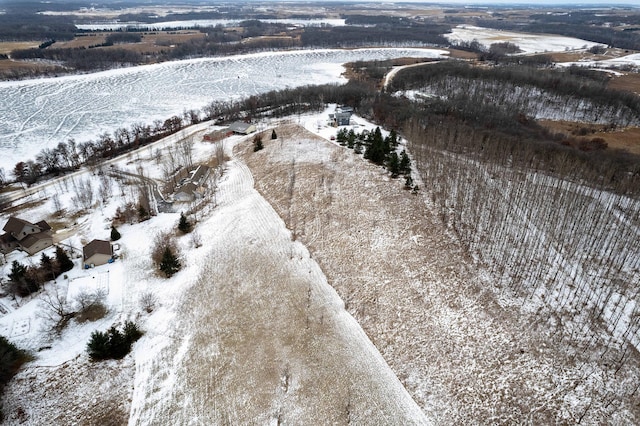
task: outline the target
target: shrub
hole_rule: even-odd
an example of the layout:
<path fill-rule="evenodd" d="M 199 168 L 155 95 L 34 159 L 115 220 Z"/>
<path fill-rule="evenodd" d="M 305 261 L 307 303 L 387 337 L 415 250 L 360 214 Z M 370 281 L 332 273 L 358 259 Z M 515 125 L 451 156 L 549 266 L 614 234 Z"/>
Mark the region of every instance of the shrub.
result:
<path fill-rule="evenodd" d="M 140 306 L 142 309 L 148 313 L 150 313 L 155 309 L 157 302 L 157 297 L 151 292 L 146 292 L 141 295 L 139 300 Z"/>

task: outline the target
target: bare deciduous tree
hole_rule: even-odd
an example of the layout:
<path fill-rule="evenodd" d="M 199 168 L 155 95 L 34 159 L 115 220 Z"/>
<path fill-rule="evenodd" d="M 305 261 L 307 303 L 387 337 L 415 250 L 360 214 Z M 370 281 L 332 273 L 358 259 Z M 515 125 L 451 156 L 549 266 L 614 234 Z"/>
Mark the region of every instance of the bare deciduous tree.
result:
<path fill-rule="evenodd" d="M 151 313 L 155 308 L 158 302 L 158 300 L 155 294 L 149 291 L 148 291 L 141 294 L 139 299 L 139 303 L 141 308 L 148 313 Z"/>

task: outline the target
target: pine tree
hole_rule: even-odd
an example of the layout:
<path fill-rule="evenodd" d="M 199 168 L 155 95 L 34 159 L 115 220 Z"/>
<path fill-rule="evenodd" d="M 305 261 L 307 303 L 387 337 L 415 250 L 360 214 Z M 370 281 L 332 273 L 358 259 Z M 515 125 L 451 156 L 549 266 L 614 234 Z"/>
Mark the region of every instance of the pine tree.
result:
<path fill-rule="evenodd" d="M 24 297 L 38 290 L 39 288 L 38 283 L 33 280 L 33 274 L 30 274 L 27 267 L 14 260 L 12 263 L 11 271 L 8 275 L 9 281 L 9 290 L 12 294 Z"/>
<path fill-rule="evenodd" d="M 253 142 L 254 146 L 254 152 L 256 152 L 263 149 L 264 148 L 262 140 L 262 138 L 260 135 L 256 135 L 254 138 Z"/>
<path fill-rule="evenodd" d="M 92 360 L 101 360 L 109 358 L 110 354 L 109 335 L 105 333 L 98 331 L 94 331 L 91 335 L 89 342 L 87 344 L 87 351 L 89 355 Z"/>
<path fill-rule="evenodd" d="M 277 139 L 277 135 L 275 129 L 272 130 L 271 139 L 273 140 Z"/>
<path fill-rule="evenodd" d="M 57 276 L 55 268 L 51 258 L 44 253 L 42 253 L 40 261 L 40 268 L 44 276 L 48 277 L 49 279 L 54 280 Z"/>
<path fill-rule="evenodd" d="M 393 148 L 397 147 L 398 145 L 398 140 L 396 131 L 392 129 L 390 132 L 389 137 L 390 146 Z"/>
<path fill-rule="evenodd" d="M 60 273 L 62 273 L 71 270 L 74 266 L 73 262 L 66 253 L 61 247 L 57 246 L 56 249 L 56 259 Z"/>
<path fill-rule="evenodd" d="M 399 176 L 400 172 L 400 162 L 398 156 L 396 152 L 391 152 L 387 157 L 387 168 L 391 174 L 392 179 L 393 178 L 397 178 Z"/>
<path fill-rule="evenodd" d="M 149 214 L 143 205 L 141 203 L 138 208 L 138 215 L 140 220 L 143 221 L 147 219 L 148 219 Z"/>
<path fill-rule="evenodd" d="M 113 325 L 108 331 L 109 340 L 108 344 L 109 348 L 109 356 L 115 359 L 120 359 L 127 355 L 131 348 L 131 344 L 120 331 L 115 328 Z"/>
<path fill-rule="evenodd" d="M 380 128 L 378 126 L 373 134 L 374 135 L 369 137 L 370 142 L 366 149 L 364 154 L 364 158 L 369 160 L 376 164 L 382 165 L 384 162 L 387 153 L 385 149 L 385 142 L 381 134 Z"/>
<path fill-rule="evenodd" d="M 181 265 L 177 257 L 174 255 L 169 247 L 166 247 L 161 260 L 159 268 L 165 274 L 167 278 L 169 278 L 181 269 Z"/>
<path fill-rule="evenodd" d="M 401 173 L 405 175 L 410 175 L 411 171 L 411 162 L 405 150 L 404 149 L 401 153 L 400 164 L 400 173 Z"/>
<path fill-rule="evenodd" d="M 405 183 L 405 189 L 409 190 L 410 189 L 413 187 L 413 180 L 411 176 L 409 174 L 406 178 Z"/>
<path fill-rule="evenodd" d="M 134 322 L 130 321 L 125 321 L 123 328 L 123 332 L 125 340 L 131 344 L 139 339 L 143 334 L 142 332 Z"/>
<path fill-rule="evenodd" d="M 121 238 L 121 234 L 118 231 L 113 225 L 111 228 L 111 233 L 110 237 L 112 241 L 116 241 L 120 239 Z"/>
<path fill-rule="evenodd" d="M 184 214 L 185 213 L 181 213 L 179 222 L 178 227 L 179 230 L 184 234 L 191 232 L 192 228 L 192 226 L 190 222 L 189 222 Z"/>

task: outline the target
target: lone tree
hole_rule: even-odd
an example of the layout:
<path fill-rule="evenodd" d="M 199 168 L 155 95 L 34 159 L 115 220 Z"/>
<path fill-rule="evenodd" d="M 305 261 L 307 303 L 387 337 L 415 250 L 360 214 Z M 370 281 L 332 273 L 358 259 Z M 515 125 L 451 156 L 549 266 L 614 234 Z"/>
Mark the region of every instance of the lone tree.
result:
<path fill-rule="evenodd" d="M 185 213 L 181 213 L 179 222 L 178 227 L 179 230 L 184 234 L 190 233 L 192 229 L 192 225 L 188 220 L 184 214 Z"/>
<path fill-rule="evenodd" d="M 121 238 L 121 234 L 118 231 L 113 225 L 111 228 L 111 232 L 110 237 L 112 241 L 116 241 L 120 239 Z"/>
<path fill-rule="evenodd" d="M 60 273 L 62 273 L 71 270 L 74 266 L 73 261 L 69 257 L 65 251 L 58 245 L 56 248 L 56 259 Z"/>
<path fill-rule="evenodd" d="M 254 148 L 254 152 L 256 152 L 263 149 L 264 148 L 261 135 L 256 135 L 253 140 Z"/>
<path fill-rule="evenodd" d="M 179 259 L 177 258 L 169 247 L 166 247 L 161 260 L 159 268 L 169 279 L 173 275 L 180 270 L 181 266 Z"/>

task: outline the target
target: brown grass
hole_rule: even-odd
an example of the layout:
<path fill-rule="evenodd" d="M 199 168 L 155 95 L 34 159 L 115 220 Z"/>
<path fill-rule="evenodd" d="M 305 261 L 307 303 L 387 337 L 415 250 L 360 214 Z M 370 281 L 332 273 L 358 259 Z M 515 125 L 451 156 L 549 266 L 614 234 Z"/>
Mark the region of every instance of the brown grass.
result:
<path fill-rule="evenodd" d="M 616 76 L 612 78 L 608 85 L 609 88 L 616 90 L 630 91 L 635 93 L 640 94 L 640 74 L 636 73 L 628 73 L 621 76 Z"/>
<path fill-rule="evenodd" d="M 112 46 L 102 47 L 98 47 L 101 49 L 124 49 L 138 52 L 144 54 L 157 53 L 163 50 L 171 49 L 171 45 L 178 45 L 194 39 L 204 38 L 205 34 L 191 30 L 182 30 L 180 31 L 169 31 L 147 32 L 141 33 L 142 37 L 142 41 L 138 43 L 125 43 Z M 85 36 L 76 37 L 74 40 L 55 44 L 54 46 L 60 48 L 75 48 L 82 47 L 86 48 L 104 43 L 109 33 L 105 32 L 103 33 L 92 33 Z"/>
<path fill-rule="evenodd" d="M 0 42 L 0 54 L 7 54 L 15 50 L 27 49 L 31 48 L 35 48 L 39 46 L 40 42 L 36 41 L 21 42 L 17 42 L 13 41 L 14 42 Z"/>
<path fill-rule="evenodd" d="M 600 138 L 604 139 L 610 149 L 618 149 L 625 150 L 636 155 L 640 155 L 640 128 L 636 127 L 632 127 L 620 130 L 609 130 L 606 126 L 594 124 L 586 123 L 563 121 L 541 120 L 538 122 L 543 126 L 557 133 L 562 133 L 566 135 L 579 138 L 582 137 L 589 139 Z M 587 134 L 581 134 L 585 131 L 581 129 L 587 129 Z"/>
<path fill-rule="evenodd" d="M 450 57 L 452 58 L 461 59 L 477 59 L 479 55 L 477 53 L 471 52 L 455 49 L 448 49 L 450 53 Z"/>

